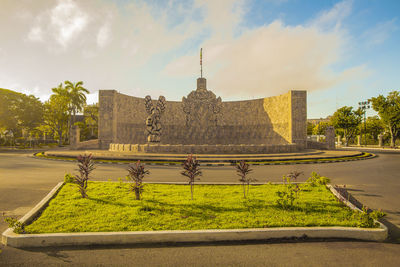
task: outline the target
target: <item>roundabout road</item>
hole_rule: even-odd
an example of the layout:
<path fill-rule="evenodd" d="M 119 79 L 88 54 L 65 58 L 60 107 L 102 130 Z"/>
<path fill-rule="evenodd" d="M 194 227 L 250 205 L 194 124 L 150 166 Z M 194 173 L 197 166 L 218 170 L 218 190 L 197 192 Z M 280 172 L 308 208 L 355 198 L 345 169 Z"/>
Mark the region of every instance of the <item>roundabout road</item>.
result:
<path fill-rule="evenodd" d="M 254 178 L 261 182 L 280 182 L 283 175 L 295 170 L 304 172 L 299 181 L 305 181 L 309 175 L 313 171 L 330 178 L 332 184 L 344 184 L 355 198 L 370 208 L 381 209 L 387 213 L 386 219 L 391 233 L 391 243 L 349 242 L 342 241 L 326 242 L 255 244 L 251 243 L 241 244 L 197 244 L 181 246 L 98 248 L 91 250 L 91 256 L 86 256 L 88 248 L 77 249 L 63 248 L 24 250 L 2 247 L 3 251 L 0 255 L 0 267 L 3 263 L 21 265 L 71 264 L 106 264 L 134 265 L 142 263 L 146 265 L 160 264 L 165 265 L 190 265 L 208 266 L 212 263 L 219 265 L 258 265 L 262 264 L 283 265 L 337 265 L 338 260 L 346 264 L 365 266 L 390 265 L 400 261 L 400 245 L 396 244 L 400 242 L 399 230 L 400 226 L 400 153 L 394 154 L 380 154 L 377 158 L 358 161 L 318 164 L 252 166 Z M 76 173 L 76 164 L 72 162 L 54 161 L 34 158 L 25 152 L 0 152 L 0 211 L 10 215 L 21 216 L 40 201 L 58 182 L 62 181 L 65 173 Z M 147 166 L 151 173 L 145 180 L 151 182 L 187 182 L 180 174 L 180 166 Z M 233 166 L 220 166 L 218 167 L 203 167 L 203 175 L 200 182 L 238 182 Z M 127 174 L 126 165 L 108 164 L 98 164 L 93 173 L 93 180 L 117 180 Z M 1 219 L 0 226 L 1 233 L 7 228 Z M 293 257 L 287 257 L 288 250 Z"/>

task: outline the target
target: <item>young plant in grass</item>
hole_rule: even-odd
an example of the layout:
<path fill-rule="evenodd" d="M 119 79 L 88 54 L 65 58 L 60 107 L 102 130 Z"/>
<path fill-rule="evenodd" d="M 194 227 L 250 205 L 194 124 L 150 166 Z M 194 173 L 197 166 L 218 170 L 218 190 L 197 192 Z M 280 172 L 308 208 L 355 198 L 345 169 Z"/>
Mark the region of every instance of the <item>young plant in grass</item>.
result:
<path fill-rule="evenodd" d="M 127 177 L 132 183 L 131 184 L 131 188 L 134 193 L 135 193 L 136 199 L 137 200 L 141 200 L 141 196 L 144 189 L 143 188 L 143 179 L 146 174 L 150 174 L 148 170 L 145 170 L 144 165 L 141 164 L 139 159 L 135 165 L 133 165 L 129 166 L 128 170 L 129 174 Z"/>
<path fill-rule="evenodd" d="M 330 183 L 330 179 L 326 177 L 322 176 L 315 172 L 312 172 L 310 177 L 308 178 L 306 182 L 310 185 L 312 186 L 325 185 L 329 183 Z"/>
<path fill-rule="evenodd" d="M 289 181 L 292 181 L 297 182 L 297 178 L 301 175 L 303 174 L 303 172 L 294 171 L 290 172 L 287 176 L 289 179 Z M 294 184 L 294 190 L 293 188 L 294 192 L 295 190 L 296 198 L 298 197 L 298 193 L 300 190 L 300 188 L 298 184 L 296 184 L 298 183 Z"/>
<path fill-rule="evenodd" d="M 189 180 L 189 184 L 191 188 L 191 199 L 193 200 L 194 185 L 195 181 L 196 180 L 200 180 L 200 179 L 195 177 L 200 176 L 201 176 L 202 172 L 199 167 L 200 167 L 200 164 L 198 160 L 197 160 L 191 153 L 183 163 L 182 166 L 184 170 L 184 171 L 181 172 L 182 175 L 187 177 Z"/>
<path fill-rule="evenodd" d="M 87 181 L 88 183 L 90 173 L 95 169 L 94 164 L 94 162 L 92 158 L 92 154 L 88 154 L 90 155 L 80 155 L 77 157 L 78 163 L 78 168 L 79 174 L 75 176 L 73 176 L 74 180 L 74 181 L 77 185 L 81 194 L 82 198 L 86 198 L 87 196 Z"/>
<path fill-rule="evenodd" d="M 243 161 L 244 160 L 240 161 L 239 162 L 236 166 L 237 175 L 241 177 L 240 178 L 239 180 L 242 184 L 244 197 L 245 198 L 245 200 L 249 193 L 249 186 L 251 182 L 257 181 L 256 179 L 248 177 L 248 174 L 252 172 L 252 169 L 250 169 L 250 165 Z M 247 194 L 246 191 L 246 184 L 247 186 Z"/>
<path fill-rule="evenodd" d="M 285 189 L 281 191 L 277 191 L 276 193 L 278 197 L 276 201 L 277 205 L 285 209 L 288 208 L 292 208 L 295 200 L 298 198 L 298 193 L 300 190 L 299 186 L 297 184 L 293 184 L 293 180 L 296 181 L 297 179 L 301 174 L 301 172 L 294 171 L 285 176 L 284 174 L 283 179 L 282 177 L 285 187 Z"/>

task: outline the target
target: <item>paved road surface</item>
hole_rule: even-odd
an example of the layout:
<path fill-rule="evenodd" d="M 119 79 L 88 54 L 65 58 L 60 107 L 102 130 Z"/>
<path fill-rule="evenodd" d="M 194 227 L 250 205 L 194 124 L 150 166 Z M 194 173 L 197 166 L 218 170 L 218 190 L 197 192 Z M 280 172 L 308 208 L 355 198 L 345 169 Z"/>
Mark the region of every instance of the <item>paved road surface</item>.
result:
<path fill-rule="evenodd" d="M 247 243 L 195 244 L 174 246 L 170 245 L 141 247 L 135 246 L 37 249 L 17 249 L 1 246 L 0 266 L 30 266 L 67 265 L 86 266 L 90 265 L 105 266 L 185 266 L 189 265 L 198 266 L 253 266 L 257 265 L 284 266 L 332 266 L 340 264 L 356 266 L 397 266 L 400 261 L 400 154 L 380 154 L 378 158 L 369 160 L 339 163 L 263 166 L 253 166 L 255 176 L 260 182 L 269 181 L 281 181 L 282 175 L 294 170 L 302 171 L 307 175 L 314 171 L 330 178 L 333 184 L 345 184 L 359 201 L 374 209 L 382 208 L 388 215 L 386 220 L 391 230 L 391 241 L 383 243 L 348 241 L 277 243 Z M 63 180 L 64 173 L 75 172 L 75 164 L 70 162 L 50 161 L 31 158 L 27 153 L 6 152 L 0 154 L 0 211 L 5 211 L 9 214 L 21 216 L 43 198 L 55 184 Z M 202 182 L 236 182 L 238 178 L 232 166 L 203 168 Z M 179 167 L 149 166 L 151 174 L 147 181 L 163 181 L 182 182 L 186 181 L 179 173 Z M 99 164 L 92 176 L 97 180 L 115 180 L 126 175 L 126 165 Z M 1 232 L 7 228 L 2 221 L 0 227 Z M 303 176 L 300 180 L 306 180 L 307 176 Z"/>

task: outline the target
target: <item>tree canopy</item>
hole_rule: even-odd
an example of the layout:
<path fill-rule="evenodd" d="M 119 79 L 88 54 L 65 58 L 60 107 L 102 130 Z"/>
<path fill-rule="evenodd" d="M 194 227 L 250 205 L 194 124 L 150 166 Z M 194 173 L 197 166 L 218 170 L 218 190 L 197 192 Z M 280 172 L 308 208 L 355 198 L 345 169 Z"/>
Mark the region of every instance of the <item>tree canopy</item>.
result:
<path fill-rule="evenodd" d="M 361 123 L 361 119 L 362 111 L 359 109 L 354 111 L 352 107 L 345 106 L 341 108 L 340 108 L 335 112 L 331 118 L 331 122 L 333 126 L 337 129 L 342 129 L 343 131 L 344 136 L 346 140 L 346 147 L 348 144 L 348 142 L 350 138 L 354 137 L 357 132 L 359 124 Z"/>
<path fill-rule="evenodd" d="M 389 131 L 391 135 L 391 146 L 394 147 L 396 139 L 399 135 L 400 123 L 400 95 L 398 91 L 393 91 L 388 94 L 387 98 L 381 95 L 371 98 L 372 106 L 374 110 L 378 112 L 379 115 L 386 127 Z"/>
<path fill-rule="evenodd" d="M 14 132 L 20 129 L 26 129 L 30 131 L 36 127 L 40 125 L 43 119 L 43 105 L 40 100 L 32 95 L 27 95 L 9 90 L 0 88 L 0 127 L 10 130 Z"/>

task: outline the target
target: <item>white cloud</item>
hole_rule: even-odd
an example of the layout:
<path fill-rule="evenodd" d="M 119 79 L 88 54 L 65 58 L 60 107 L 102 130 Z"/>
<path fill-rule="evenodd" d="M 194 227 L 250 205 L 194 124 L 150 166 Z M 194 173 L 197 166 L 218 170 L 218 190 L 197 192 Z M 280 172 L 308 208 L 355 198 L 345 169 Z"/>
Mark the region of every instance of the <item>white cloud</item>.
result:
<path fill-rule="evenodd" d="M 99 30 L 97 36 L 97 44 L 99 47 L 103 47 L 107 45 L 107 44 L 110 40 L 110 27 L 108 24 L 104 24 Z"/>
<path fill-rule="evenodd" d="M 332 71 L 331 66 L 340 61 L 345 40 L 345 33 L 340 30 L 340 24 L 343 19 L 350 14 L 352 1 L 344 1 L 335 5 L 331 10 L 324 12 L 304 26 L 291 27 L 285 25 L 280 21 L 275 21 L 268 25 L 262 26 L 252 30 L 246 30 L 239 38 L 225 38 L 221 40 L 219 35 L 214 35 L 203 43 L 205 76 L 207 76 L 209 88 L 226 97 L 231 97 L 235 95 L 240 97 L 251 96 L 261 97 L 285 92 L 292 89 L 306 90 L 310 91 L 329 88 L 338 83 L 351 79 L 353 75 L 361 73 L 365 68 L 356 68 L 352 71 L 346 70 L 339 72 Z M 186 76 L 198 72 L 197 60 L 198 54 L 194 53 L 181 57 L 167 65 L 164 71 L 165 75 Z M 240 16 L 232 16 L 224 27 L 229 28 L 229 25 L 237 25 L 241 20 Z"/>
<path fill-rule="evenodd" d="M 63 46 L 66 46 L 70 40 L 76 36 L 84 29 L 88 22 L 88 16 L 78 7 L 76 3 L 71 0 L 59 0 L 57 5 L 51 12 L 50 17 L 51 25 L 55 28 L 57 36 L 56 37 L 57 41 Z"/>
<path fill-rule="evenodd" d="M 398 28 L 396 24 L 396 20 L 394 17 L 394 19 L 378 23 L 373 27 L 364 32 L 362 36 L 366 43 L 371 46 L 376 45 L 382 44 L 385 40 L 389 38 L 391 34 L 397 30 Z"/>
<path fill-rule="evenodd" d="M 41 41 L 39 42 L 43 41 L 43 32 L 41 28 L 36 26 L 37 27 L 33 27 L 30 31 L 28 35 L 28 39 L 32 41 Z"/>
<path fill-rule="evenodd" d="M 324 30 L 331 30 L 333 29 L 338 30 L 341 26 L 343 20 L 350 15 L 352 9 L 353 1 L 354 0 L 344 0 L 341 2 L 337 2 L 332 9 L 321 12 L 320 15 L 311 21 L 311 24 L 316 26 Z"/>
<path fill-rule="evenodd" d="M 230 1 L 195 1 L 193 5 L 183 2 L 170 1 L 166 6 L 160 7 L 145 1 L 127 2 L 118 6 L 114 1 L 87 0 L 83 1 L 61 0 L 24 1 L 2 0 L 6 2 L 7 12 L 0 9 L 0 30 L 3 34 L 0 49 L 3 55 L 0 59 L 0 87 L 22 90 L 31 90 L 37 85 L 40 89 L 38 96 L 47 97 L 52 87 L 65 80 L 84 81 L 84 86 L 94 93 L 97 89 L 116 89 L 124 93 L 138 95 L 165 93 L 167 99 L 180 99 L 184 90 L 191 90 L 182 81 L 199 74 L 199 48 L 203 47 L 204 74 L 208 80 L 209 88 L 227 98 L 272 95 L 292 89 L 316 90 L 331 87 L 335 82 L 350 79 L 355 71 L 334 72 L 330 66 L 340 61 L 342 56 L 343 32 L 338 26 L 351 9 L 351 2 L 344 1 L 303 26 L 291 27 L 279 21 L 250 30 L 241 26 L 248 0 Z M 10 32 L 5 25 L 14 25 Z M 17 18 L 12 14 L 21 14 Z"/>

